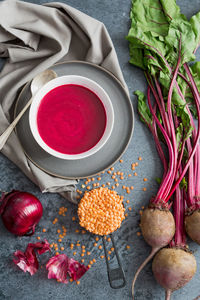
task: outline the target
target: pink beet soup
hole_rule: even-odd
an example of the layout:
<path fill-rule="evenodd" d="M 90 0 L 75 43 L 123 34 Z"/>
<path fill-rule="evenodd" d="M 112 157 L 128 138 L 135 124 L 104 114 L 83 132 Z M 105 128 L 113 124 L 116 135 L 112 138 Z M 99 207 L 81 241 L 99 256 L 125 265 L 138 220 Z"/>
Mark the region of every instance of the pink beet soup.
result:
<path fill-rule="evenodd" d="M 39 133 L 44 142 L 51 148 L 63 154 L 79 154 L 89 150 L 96 145 L 103 135 L 106 125 L 106 112 L 103 104 L 97 95 L 90 90 L 82 86 L 73 84 L 67 84 L 55 88 L 45 95 L 40 104 L 37 115 L 37 124 Z"/>

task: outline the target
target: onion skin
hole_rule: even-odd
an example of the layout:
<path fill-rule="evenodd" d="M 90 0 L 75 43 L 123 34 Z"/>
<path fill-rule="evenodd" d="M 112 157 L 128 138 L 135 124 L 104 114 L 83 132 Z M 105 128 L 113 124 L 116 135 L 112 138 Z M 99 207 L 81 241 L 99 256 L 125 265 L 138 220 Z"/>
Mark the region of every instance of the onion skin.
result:
<path fill-rule="evenodd" d="M 192 240 L 199 244 L 200 244 L 200 210 L 195 210 L 191 215 L 187 215 L 185 218 L 185 228 L 188 235 Z"/>
<path fill-rule="evenodd" d="M 166 294 L 169 294 L 174 291 L 181 288 L 189 282 L 195 274 L 197 265 L 196 266 L 196 261 L 194 255 L 182 249 L 176 248 L 163 248 L 154 256 L 152 267 L 153 273 L 158 283 L 166 290 Z"/>
<path fill-rule="evenodd" d="M 19 236 L 27 235 L 31 235 L 35 232 L 35 227 L 41 218 L 43 213 L 43 208 L 41 203 L 35 196 L 31 194 L 26 192 L 17 191 L 13 191 L 2 196 L 2 201 L 0 209 L 0 212 L 4 226 L 12 233 Z"/>
<path fill-rule="evenodd" d="M 175 225 L 174 218 L 172 214 L 169 210 L 162 210 L 155 208 L 146 208 L 143 213 L 141 217 L 141 225 L 140 223 L 142 233 L 145 240 L 152 248 L 157 248 L 159 249 L 169 244 L 169 243 L 172 239 L 175 233 Z"/>

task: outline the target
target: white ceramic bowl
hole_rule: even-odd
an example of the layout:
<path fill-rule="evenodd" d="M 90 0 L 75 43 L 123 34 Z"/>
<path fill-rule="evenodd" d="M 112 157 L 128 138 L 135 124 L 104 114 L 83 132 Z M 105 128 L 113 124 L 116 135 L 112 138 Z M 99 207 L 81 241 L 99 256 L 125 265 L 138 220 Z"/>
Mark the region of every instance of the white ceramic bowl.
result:
<path fill-rule="evenodd" d="M 63 159 L 71 160 L 80 159 L 90 156 L 97 152 L 106 143 L 110 136 L 113 128 L 114 120 L 114 112 L 112 104 L 110 98 L 102 87 L 94 81 L 85 77 L 74 75 L 68 75 L 66 76 L 58 77 L 45 84 L 34 96 L 30 109 L 29 114 L 29 122 L 32 134 L 37 142 L 45 151 L 54 156 Z M 53 89 L 59 86 L 65 85 L 68 84 L 74 84 L 83 86 L 87 88 L 96 94 L 100 99 L 104 106 L 106 113 L 106 127 L 103 135 L 96 145 L 87 151 L 77 154 L 64 154 L 57 151 L 49 147 L 43 140 L 40 135 L 38 131 L 37 122 L 37 117 L 38 109 L 42 100 L 45 95 Z"/>

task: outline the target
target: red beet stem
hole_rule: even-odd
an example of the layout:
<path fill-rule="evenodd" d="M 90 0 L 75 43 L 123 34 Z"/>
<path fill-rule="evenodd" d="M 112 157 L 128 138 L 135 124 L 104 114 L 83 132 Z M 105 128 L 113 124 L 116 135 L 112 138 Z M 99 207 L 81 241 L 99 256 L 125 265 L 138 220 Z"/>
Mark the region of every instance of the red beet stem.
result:
<path fill-rule="evenodd" d="M 163 193 L 171 177 L 172 176 L 173 176 L 174 161 L 174 157 L 173 148 L 171 142 L 167 133 L 158 119 L 152 107 L 150 97 L 150 87 L 148 87 L 147 94 L 147 98 L 149 107 L 153 117 L 155 120 L 165 139 L 166 143 L 168 147 L 169 155 L 169 168 L 167 174 L 164 178 L 161 184 L 158 192 L 155 198 L 154 202 L 159 202 L 161 198 L 164 202 L 166 200 L 164 199 L 163 198 Z"/>
<path fill-rule="evenodd" d="M 170 246 L 181 247 L 181 248 L 186 246 L 186 236 L 184 228 L 184 222 L 185 208 L 184 203 L 183 190 L 179 188 L 179 185 L 176 189 L 175 194 L 175 198 L 173 202 L 174 214 L 176 229 L 174 239 L 174 243 L 173 240 L 170 244 Z"/>
<path fill-rule="evenodd" d="M 170 198 L 174 192 L 177 186 L 178 186 L 185 175 L 195 153 L 198 145 L 199 144 L 200 132 L 200 107 L 199 109 L 200 97 L 198 91 L 198 90 L 194 81 L 192 77 L 192 80 L 190 77 L 191 83 L 191 84 L 186 80 L 187 83 L 190 88 L 193 95 L 197 112 L 198 122 L 198 127 L 196 137 L 195 136 L 191 154 L 190 154 L 187 162 L 184 167 L 182 172 L 178 180 L 177 179 L 166 200 L 166 203 Z"/>

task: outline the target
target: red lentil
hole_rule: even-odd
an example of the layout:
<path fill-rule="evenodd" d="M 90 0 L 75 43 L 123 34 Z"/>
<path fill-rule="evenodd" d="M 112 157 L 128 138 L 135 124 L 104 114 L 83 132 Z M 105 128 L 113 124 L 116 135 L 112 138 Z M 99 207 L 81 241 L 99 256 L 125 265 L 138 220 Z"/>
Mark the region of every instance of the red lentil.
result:
<path fill-rule="evenodd" d="M 107 188 L 101 188 L 95 189 L 85 193 L 79 204 L 78 209 L 79 222 L 81 226 L 86 228 L 90 232 L 100 235 L 105 235 L 110 233 L 114 231 L 120 227 L 121 223 L 124 218 L 124 209 L 121 197 L 114 191 Z"/>

